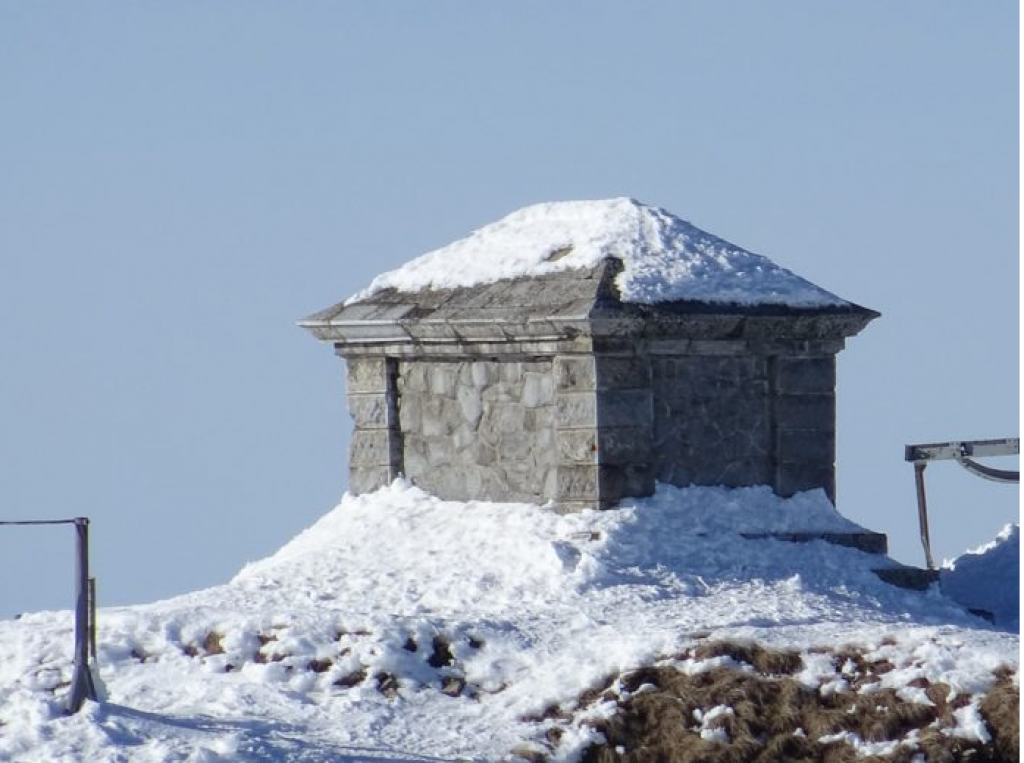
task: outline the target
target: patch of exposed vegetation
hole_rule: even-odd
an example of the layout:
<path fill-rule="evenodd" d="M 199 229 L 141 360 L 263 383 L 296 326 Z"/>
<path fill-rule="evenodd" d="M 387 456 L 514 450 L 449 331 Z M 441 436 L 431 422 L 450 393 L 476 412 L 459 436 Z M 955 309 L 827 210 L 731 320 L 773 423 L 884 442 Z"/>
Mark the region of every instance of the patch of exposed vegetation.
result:
<path fill-rule="evenodd" d="M 1015 685 L 1013 672 L 1008 669 L 1002 669 L 997 674 L 996 684 L 988 691 L 981 702 L 980 709 L 993 738 L 993 744 L 1000 760 L 1019 761 L 1020 757 L 1019 736 L 1020 714 L 1020 697 L 1019 686 Z"/>
<path fill-rule="evenodd" d="M 335 690 L 349 690 L 372 680 L 372 685 L 384 696 L 394 699 L 402 688 L 435 690 L 451 697 L 465 696 L 476 697 L 485 691 L 483 687 L 469 683 L 457 654 L 466 648 L 476 651 L 485 648 L 485 641 L 467 633 L 456 637 L 440 632 L 434 634 L 424 646 L 412 635 L 406 636 L 400 648 L 416 656 L 434 670 L 434 679 L 425 682 L 408 679 L 400 673 L 371 670 L 375 648 L 367 640 L 375 634 L 363 629 L 336 628 L 332 640 L 311 651 L 308 644 L 296 651 L 296 644 L 278 631 L 287 631 L 287 626 L 272 626 L 272 632 L 256 632 L 249 637 L 231 638 L 212 629 L 199 638 L 178 645 L 184 655 L 206 661 L 210 658 L 219 658 L 208 664 L 226 673 L 238 670 L 246 664 L 271 665 L 279 663 L 285 675 L 312 673 L 324 678 L 322 688 L 330 687 Z M 149 658 L 136 647 L 130 654 L 130 658 L 145 663 Z M 239 644 L 255 644 L 255 649 L 243 647 L 239 650 Z M 495 693 L 495 688 L 486 693 Z"/>
<path fill-rule="evenodd" d="M 997 672 L 995 686 L 979 699 L 952 691 L 948 685 L 919 678 L 909 684 L 919 690 L 916 697 L 882 685 L 882 676 L 895 668 L 888 660 L 870 659 L 854 646 L 826 652 L 848 680 L 842 690 L 811 689 L 793 677 L 804 667 L 799 653 L 771 649 L 749 642 L 706 641 L 671 659 L 605 681 L 580 695 L 570 714 L 557 705 L 527 719 L 545 725 L 544 740 L 549 751 L 557 745 L 567 717 L 583 718 L 606 739 L 585 749 L 581 763 L 833 763 L 885 761 L 892 763 L 973 761 L 980 763 L 1019 761 L 1019 689 L 1009 668 Z M 975 703 L 992 739 L 985 742 L 957 735 L 957 713 Z M 680 669 L 680 660 L 691 665 L 726 656 L 734 663 L 710 663 L 708 669 Z M 590 712 L 599 703 L 606 708 L 601 713 Z"/>
<path fill-rule="evenodd" d="M 210 631 L 206 635 L 199 644 L 187 644 L 183 647 L 183 651 L 188 657 L 207 656 L 211 656 L 224 654 L 224 649 L 222 645 L 223 635 L 214 631 Z"/>

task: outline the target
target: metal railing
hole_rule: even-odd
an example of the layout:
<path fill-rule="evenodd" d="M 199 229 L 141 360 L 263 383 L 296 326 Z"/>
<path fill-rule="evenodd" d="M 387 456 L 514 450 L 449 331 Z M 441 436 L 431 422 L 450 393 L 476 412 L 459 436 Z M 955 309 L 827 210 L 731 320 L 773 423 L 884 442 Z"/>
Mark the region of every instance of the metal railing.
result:
<path fill-rule="evenodd" d="M 924 549 L 926 565 L 929 570 L 935 570 L 931 547 L 924 476 L 928 463 L 937 460 L 954 460 L 969 472 L 983 478 L 1003 483 L 1019 483 L 1019 471 L 995 469 L 978 463 L 974 459 L 979 457 L 1019 455 L 1019 438 L 1004 438 L 991 440 L 970 440 L 910 445 L 905 446 L 905 460 L 912 463 L 914 467 L 921 543 Z"/>
<path fill-rule="evenodd" d="M 95 701 L 98 697 L 90 666 L 90 654 L 95 660 L 96 650 L 96 606 L 95 579 L 89 576 L 89 520 L 86 516 L 68 519 L 41 520 L 0 521 L 0 526 L 30 526 L 74 524 L 76 532 L 76 604 L 75 609 L 73 667 L 70 689 L 65 706 L 68 713 L 76 713 L 87 699 Z"/>

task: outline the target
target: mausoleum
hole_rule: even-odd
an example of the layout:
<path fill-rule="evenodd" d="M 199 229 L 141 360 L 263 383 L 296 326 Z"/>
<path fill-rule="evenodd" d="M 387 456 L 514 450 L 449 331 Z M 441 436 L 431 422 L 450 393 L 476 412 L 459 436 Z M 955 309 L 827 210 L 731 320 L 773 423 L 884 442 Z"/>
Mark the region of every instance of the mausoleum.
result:
<path fill-rule="evenodd" d="M 782 496 L 820 487 L 835 501 L 835 414 L 836 354 L 878 314 L 840 298 L 766 259 L 704 232 L 665 211 L 628 199 L 543 204 L 526 208 L 375 279 L 366 290 L 300 323 L 348 362 L 348 406 L 355 424 L 350 452 L 350 491 L 369 492 L 401 475 L 442 499 L 549 502 L 562 509 L 614 506 L 620 499 L 652 494 L 656 480 L 677 485 L 769 485 Z"/>

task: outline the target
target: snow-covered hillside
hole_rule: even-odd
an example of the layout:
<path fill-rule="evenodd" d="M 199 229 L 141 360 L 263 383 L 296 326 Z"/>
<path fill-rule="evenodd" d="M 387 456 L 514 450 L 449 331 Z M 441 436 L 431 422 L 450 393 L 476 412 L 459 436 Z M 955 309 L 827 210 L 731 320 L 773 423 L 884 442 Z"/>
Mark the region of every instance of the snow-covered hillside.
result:
<path fill-rule="evenodd" d="M 857 528 L 839 516 L 820 492 L 780 500 L 767 489 L 661 488 L 655 496 L 619 510 L 562 515 L 533 505 L 442 502 L 400 481 L 372 495 L 344 498 L 339 506 L 272 556 L 247 566 L 229 584 L 145 606 L 100 610 L 98 671 L 107 699 L 67 718 L 61 704 L 70 672 L 71 613 L 38 613 L 0 624 L 0 761 L 349 761 L 506 760 L 526 743 L 558 760 L 573 760 L 599 732 L 572 711 L 576 697 L 613 675 L 680 654 L 702 639 L 746 639 L 801 651 L 804 665 L 794 677 L 816 691 L 858 691 L 817 647 L 851 644 L 891 666 L 878 682 L 912 701 L 928 702 L 921 685 L 942 682 L 960 695 L 984 693 L 1001 665 L 1018 666 L 1019 637 L 969 614 L 936 590 L 916 594 L 884 584 L 871 571 L 881 558 L 819 541 L 799 544 L 741 536 L 773 531 L 846 531 Z M 950 734 L 970 739 L 987 735 L 975 699 L 957 710 Z M 557 735 L 546 734 L 554 721 L 544 710 L 558 704 L 567 709 Z"/>

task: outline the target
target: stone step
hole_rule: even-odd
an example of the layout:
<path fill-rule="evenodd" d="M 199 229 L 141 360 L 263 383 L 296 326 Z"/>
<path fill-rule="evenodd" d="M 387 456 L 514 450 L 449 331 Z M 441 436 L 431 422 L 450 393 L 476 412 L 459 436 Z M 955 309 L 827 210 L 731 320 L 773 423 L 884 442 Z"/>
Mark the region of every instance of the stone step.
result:
<path fill-rule="evenodd" d="M 836 545 L 853 548 L 872 554 L 883 555 L 887 553 L 887 536 L 883 533 L 878 533 L 869 531 L 857 532 L 834 532 L 809 531 L 805 532 L 775 532 L 753 533 L 739 533 L 743 537 L 748 540 L 771 539 L 800 543 L 821 540 Z"/>
<path fill-rule="evenodd" d="M 898 587 L 911 590 L 924 591 L 939 579 L 939 571 L 907 566 L 897 566 L 871 570 L 883 581 Z"/>

